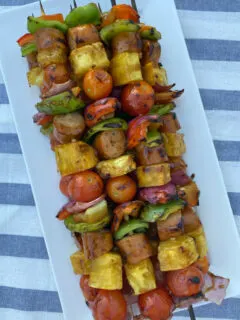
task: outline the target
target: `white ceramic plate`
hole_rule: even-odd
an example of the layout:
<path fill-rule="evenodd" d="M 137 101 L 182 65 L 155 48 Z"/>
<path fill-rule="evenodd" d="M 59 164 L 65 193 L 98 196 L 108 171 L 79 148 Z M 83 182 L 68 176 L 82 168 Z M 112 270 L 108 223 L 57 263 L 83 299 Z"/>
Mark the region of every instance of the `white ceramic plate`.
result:
<path fill-rule="evenodd" d="M 187 151 L 185 158 L 189 166 L 189 173 L 195 173 L 197 182 L 201 190 L 200 205 L 198 211 L 204 226 L 207 237 L 211 262 L 211 269 L 214 273 L 230 278 L 231 282 L 227 294 L 227 298 L 240 294 L 240 242 L 211 137 L 189 57 L 173 0 L 164 1 L 150 0 L 137 0 L 139 11 L 145 22 L 157 27 L 162 33 L 163 37 L 161 41 L 162 49 L 161 61 L 167 70 L 170 83 L 176 83 L 179 89 L 185 88 L 184 96 L 177 102 L 177 113 L 184 132 Z M 55 158 L 49 146 L 49 141 L 39 133 L 39 129 L 32 121 L 32 116 L 36 112 L 34 105 L 39 99 L 39 92 L 37 88 L 29 88 L 26 77 L 27 67 L 26 60 L 22 58 L 16 40 L 26 32 L 26 17 L 34 13 L 37 17 L 40 13 L 38 2 L 3 13 L 0 17 L 0 43 L 4 44 L 0 50 L 1 65 L 22 149 L 25 159 L 47 247 L 58 289 L 65 318 L 69 320 L 80 319 L 92 319 L 91 315 L 86 306 L 81 292 L 79 288 L 79 277 L 74 275 L 70 264 L 69 257 L 76 249 L 69 232 L 55 217 L 56 213 L 66 200 L 58 190 L 59 176 L 56 169 Z M 44 2 L 45 11 L 49 13 L 63 12 L 65 15 L 69 10 L 69 1 L 62 0 Z M 110 0 L 100 1 L 103 11 L 110 9 Z M 81 1 L 82 5 L 90 1 Z"/>

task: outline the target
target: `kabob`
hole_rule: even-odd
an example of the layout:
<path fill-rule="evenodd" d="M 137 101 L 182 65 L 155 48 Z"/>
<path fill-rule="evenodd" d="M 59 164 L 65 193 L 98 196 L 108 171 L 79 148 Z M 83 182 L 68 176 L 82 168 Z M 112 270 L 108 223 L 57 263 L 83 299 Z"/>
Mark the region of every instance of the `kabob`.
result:
<path fill-rule="evenodd" d="M 18 41 L 22 47 L 29 43 L 28 61 L 33 61 L 28 77 L 30 84 L 40 85 L 42 100 L 36 106 L 39 112 L 34 119 L 50 137 L 52 148 L 55 152 L 58 169 L 61 175 L 60 189 L 70 200 L 58 213 L 57 218 L 64 221 L 66 227 L 72 232 L 79 250 L 71 256 L 74 273 L 82 275 L 80 283 L 84 296 L 96 319 L 126 320 L 127 314 L 127 300 L 129 306 L 134 302 L 138 302 L 142 316 L 152 319 L 169 319 L 175 307 L 188 306 L 202 298 L 219 302 L 223 299 L 229 280 L 210 274 L 206 240 L 202 225 L 194 209 L 198 205 L 199 191 L 193 177 L 186 174 L 187 166 L 182 157 L 186 149 L 182 133 L 178 133 L 180 125 L 173 110 L 176 106 L 173 100 L 182 94 L 183 90 L 172 91 L 173 85 L 168 85 L 166 71 L 159 62 L 161 51 L 159 40 L 161 35 L 155 28 L 140 24 L 138 13 L 129 5 L 115 5 L 109 12 L 102 15 L 95 3 L 78 8 L 75 1 L 74 7 L 64 21 L 60 15 L 46 16 L 28 18 L 28 29 L 32 35 L 27 35 L 28 42 Z M 219 300 L 214 296 L 213 291 L 221 292 Z"/>

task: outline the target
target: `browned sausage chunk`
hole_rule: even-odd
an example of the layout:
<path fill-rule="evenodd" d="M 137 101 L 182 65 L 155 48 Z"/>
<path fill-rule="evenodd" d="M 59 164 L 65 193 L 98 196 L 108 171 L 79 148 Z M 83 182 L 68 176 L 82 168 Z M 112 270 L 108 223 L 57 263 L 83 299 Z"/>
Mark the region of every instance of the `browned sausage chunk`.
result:
<path fill-rule="evenodd" d="M 116 158 L 124 154 L 126 147 L 126 138 L 123 130 L 119 130 L 115 129 L 117 130 L 111 130 L 100 133 L 95 139 L 94 144 L 95 149 L 97 150 L 98 154 L 101 159 L 111 159 Z"/>
<path fill-rule="evenodd" d="M 144 65 L 150 62 L 151 62 L 155 65 L 158 65 L 161 53 L 161 49 L 160 44 L 156 41 L 144 40 L 143 43 L 143 48 L 142 65 Z"/>
<path fill-rule="evenodd" d="M 111 232 L 106 231 L 102 231 L 100 232 L 87 232 L 82 234 L 83 248 L 85 257 L 90 260 L 96 259 L 98 257 L 112 250 L 113 245 L 113 241 Z"/>
<path fill-rule="evenodd" d="M 73 50 L 87 44 L 95 43 L 100 41 L 100 37 L 99 36 L 98 31 L 94 25 L 90 24 L 84 24 L 86 25 L 82 25 L 72 28 L 70 28 L 68 32 L 68 43 L 71 51 L 72 50 Z"/>
<path fill-rule="evenodd" d="M 114 56 L 121 53 L 126 52 L 136 52 L 141 53 L 142 49 L 142 41 L 138 33 L 132 32 L 122 32 L 115 36 L 112 41 L 112 46 L 113 54 Z"/>
<path fill-rule="evenodd" d="M 35 53 L 32 53 L 28 55 L 27 56 L 27 60 L 29 68 L 30 71 L 33 68 L 38 67 L 37 54 L 37 52 L 33 52 Z"/>
<path fill-rule="evenodd" d="M 126 258 L 128 263 L 132 264 L 136 264 L 143 260 L 148 258 L 153 255 L 153 252 L 152 247 L 146 235 L 144 234 L 134 234 L 134 235 L 126 237 L 120 240 L 116 243 L 124 257 Z"/>
<path fill-rule="evenodd" d="M 181 210 L 178 211 L 170 215 L 165 221 L 162 221 L 158 220 L 157 222 L 158 234 L 160 240 L 163 241 L 164 241 L 172 237 L 176 237 L 182 234 L 183 232 L 183 226 L 182 215 Z"/>
<path fill-rule="evenodd" d="M 175 113 L 171 113 L 164 115 L 161 117 L 163 121 L 163 125 L 160 127 L 160 131 L 162 132 L 166 132 L 175 133 L 181 128 L 180 124 L 177 118 Z"/>
<path fill-rule="evenodd" d="M 137 160 L 139 165 L 149 165 L 156 164 L 168 161 L 168 157 L 167 155 L 163 144 L 161 144 L 158 146 L 153 147 L 149 147 L 145 142 L 141 143 L 137 146 L 136 151 Z"/>
<path fill-rule="evenodd" d="M 59 30 L 55 28 L 42 28 L 44 29 L 40 29 L 34 34 L 38 51 L 42 50 L 43 49 L 47 49 L 60 48 L 64 50 L 67 50 L 65 37 L 63 33 Z"/>

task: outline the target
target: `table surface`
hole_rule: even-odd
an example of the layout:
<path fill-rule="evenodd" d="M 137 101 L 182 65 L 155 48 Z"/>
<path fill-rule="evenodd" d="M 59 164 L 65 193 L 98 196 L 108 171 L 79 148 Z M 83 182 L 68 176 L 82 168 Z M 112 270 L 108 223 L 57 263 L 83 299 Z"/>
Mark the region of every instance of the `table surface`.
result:
<path fill-rule="evenodd" d="M 61 308 L 37 214 L 16 131 L 10 111 L 8 99 L 2 77 L 0 72 L 0 210 L 0 320 L 63 320 Z M 175 0 L 190 56 L 212 135 L 238 229 L 240 230 L 240 102 L 240 0 Z M 197 319 L 240 319 L 240 297 L 225 300 L 221 307 L 211 305 L 195 308 Z M 22 5 L 35 1 L 29 0 L 0 0 L 0 12 L 12 6 Z M 180 312 L 173 317 L 180 320 L 189 318 L 186 312 Z"/>

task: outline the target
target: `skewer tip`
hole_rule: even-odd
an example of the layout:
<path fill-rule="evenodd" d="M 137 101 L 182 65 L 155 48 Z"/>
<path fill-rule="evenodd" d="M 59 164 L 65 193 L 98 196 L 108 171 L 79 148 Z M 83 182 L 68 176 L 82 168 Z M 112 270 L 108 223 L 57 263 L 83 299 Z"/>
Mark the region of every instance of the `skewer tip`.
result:
<path fill-rule="evenodd" d="M 102 10 L 99 2 L 98 3 L 98 7 L 101 14 L 102 14 Z"/>
<path fill-rule="evenodd" d="M 112 7 L 113 6 L 117 5 L 116 4 L 116 0 L 111 0 Z"/>
<path fill-rule="evenodd" d="M 73 11 L 73 8 L 71 4 L 70 5 L 70 12 Z"/>
<path fill-rule="evenodd" d="M 42 15 L 45 15 L 45 11 L 43 6 L 41 0 L 39 0 L 40 10 Z"/>
<path fill-rule="evenodd" d="M 193 305 L 189 306 L 188 310 L 189 314 L 191 320 L 196 320 L 196 319 L 193 307 L 191 306 Z"/>
<path fill-rule="evenodd" d="M 138 12 L 137 5 L 136 4 L 136 0 L 131 0 L 131 5 L 136 12 Z"/>
<path fill-rule="evenodd" d="M 76 1 L 77 0 L 73 0 L 74 9 L 75 8 L 77 8 L 78 7 Z"/>

